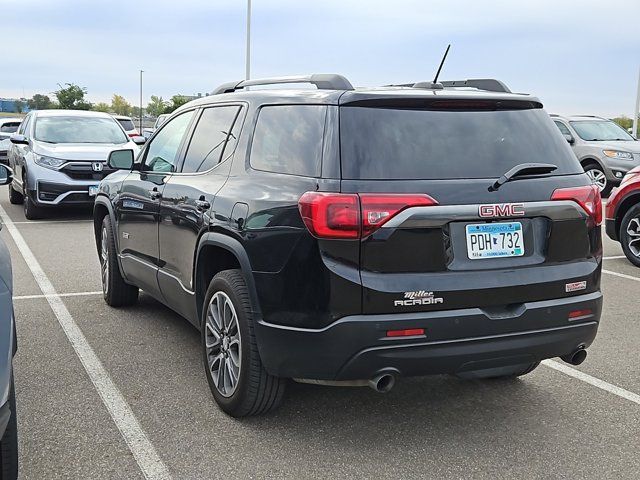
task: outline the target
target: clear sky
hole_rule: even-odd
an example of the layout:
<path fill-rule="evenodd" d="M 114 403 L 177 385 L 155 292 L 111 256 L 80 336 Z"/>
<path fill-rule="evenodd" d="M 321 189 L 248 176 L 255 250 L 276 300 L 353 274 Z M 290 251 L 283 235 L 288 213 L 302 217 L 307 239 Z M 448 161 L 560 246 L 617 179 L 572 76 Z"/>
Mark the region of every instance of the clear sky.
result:
<path fill-rule="evenodd" d="M 441 79 L 493 77 L 503 80 L 513 91 L 530 92 L 541 98 L 548 111 L 565 114 L 632 115 L 640 64 L 640 0 L 474 0 L 434 1 L 402 0 L 253 0 L 252 77 L 308 73 L 343 73 L 356 86 L 369 86 L 431 79 L 447 43 L 453 45 Z M 144 104 L 153 93 L 164 97 L 210 91 L 222 82 L 244 78 L 246 0 L 107 0 L 0 0 L 0 97 L 10 97 L 54 92 L 58 83 L 72 82 L 87 87 L 89 102 L 109 101 L 113 93 L 119 93 L 138 105 L 139 70 L 144 69 Z"/>

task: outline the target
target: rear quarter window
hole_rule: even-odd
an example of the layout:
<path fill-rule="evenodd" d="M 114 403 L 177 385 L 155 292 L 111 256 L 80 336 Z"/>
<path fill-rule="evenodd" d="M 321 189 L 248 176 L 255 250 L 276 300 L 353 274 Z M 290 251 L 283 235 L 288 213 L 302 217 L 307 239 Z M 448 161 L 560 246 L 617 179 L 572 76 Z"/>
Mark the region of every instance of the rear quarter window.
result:
<path fill-rule="evenodd" d="M 352 107 L 344 106 L 340 108 L 340 133 L 342 170 L 344 179 L 440 179 L 495 178 L 517 165 L 524 163 L 549 163 L 559 166 L 554 175 L 582 173 L 582 169 L 567 143 L 547 114 L 541 108 L 505 110 L 490 109 L 482 110 L 434 110 L 403 108 Z"/>
<path fill-rule="evenodd" d="M 253 138 L 250 157 L 251 167 L 257 170 L 312 177 L 320 176 L 321 169 L 323 136 L 327 107 L 315 105 L 290 105 L 288 106 L 266 106 L 260 110 Z"/>

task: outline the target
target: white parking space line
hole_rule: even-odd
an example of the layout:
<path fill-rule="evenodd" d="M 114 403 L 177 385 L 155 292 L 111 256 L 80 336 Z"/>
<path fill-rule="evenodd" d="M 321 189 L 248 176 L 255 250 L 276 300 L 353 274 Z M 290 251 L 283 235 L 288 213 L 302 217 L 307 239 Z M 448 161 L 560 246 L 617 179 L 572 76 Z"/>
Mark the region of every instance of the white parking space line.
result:
<path fill-rule="evenodd" d="M 610 275 L 616 276 L 622 278 L 635 281 L 640 281 L 640 277 L 638 277 L 621 273 L 603 269 L 602 272 L 603 273 Z"/>
<path fill-rule="evenodd" d="M 88 223 L 92 223 L 92 220 L 47 220 L 43 221 L 39 220 L 33 221 L 14 221 L 13 224 L 36 225 L 48 224 L 67 223 L 79 223 L 83 224 Z"/>
<path fill-rule="evenodd" d="M 640 395 L 627 390 L 597 378 L 561 363 L 549 359 L 544 361 L 541 363 L 548 367 L 584 382 L 588 384 L 610 393 L 630 401 L 640 406 Z"/>
<path fill-rule="evenodd" d="M 627 257 L 623 255 L 619 255 L 617 256 L 607 256 L 602 258 L 605 260 L 621 259 L 625 259 Z"/>
<path fill-rule="evenodd" d="M 138 464 L 144 476 L 150 480 L 171 479 L 171 475 L 143 430 L 138 420 L 81 331 L 43 270 L 21 234 L 1 205 L 0 216 L 43 293 L 68 339 L 116 425 Z"/>
<path fill-rule="evenodd" d="M 57 294 L 57 296 L 62 297 L 89 296 L 96 295 L 102 295 L 103 291 L 92 291 L 88 292 L 83 292 L 61 293 Z M 14 296 L 13 299 L 14 301 L 17 300 L 38 299 L 47 298 L 47 295 L 41 294 L 36 295 L 30 295 Z"/>

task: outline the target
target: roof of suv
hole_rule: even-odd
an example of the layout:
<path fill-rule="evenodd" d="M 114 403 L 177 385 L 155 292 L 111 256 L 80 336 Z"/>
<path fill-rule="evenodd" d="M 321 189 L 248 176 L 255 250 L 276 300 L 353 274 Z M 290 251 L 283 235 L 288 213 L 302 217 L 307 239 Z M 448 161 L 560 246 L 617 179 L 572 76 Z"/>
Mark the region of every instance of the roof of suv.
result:
<path fill-rule="evenodd" d="M 601 117 L 593 115 L 576 115 L 566 116 L 554 114 L 549 115 L 553 118 L 559 118 L 568 121 L 592 121 L 596 120 L 601 121 L 611 121 L 611 120 Z"/>
<path fill-rule="evenodd" d="M 542 105 L 538 99 L 527 94 L 511 93 L 503 83 L 491 79 L 444 82 L 444 88 L 426 88 L 419 84 L 413 84 L 353 89 L 345 78 L 338 75 L 322 75 L 322 77 L 334 77 L 338 79 L 335 83 L 338 88 L 332 88 L 329 81 L 319 83 L 312 81 L 316 74 L 304 77 L 281 77 L 276 79 L 254 80 L 247 82 L 247 86 L 268 85 L 291 83 L 311 83 L 321 87 L 317 89 L 309 88 L 293 88 L 281 89 L 267 88 L 247 90 L 241 85 L 245 82 L 234 82 L 220 86 L 213 95 L 196 99 L 184 105 L 180 110 L 194 106 L 241 100 L 259 103 L 285 103 L 346 104 L 366 100 L 377 100 L 398 98 L 451 99 L 513 100 L 522 100 Z M 473 82 L 485 82 L 489 85 L 496 85 L 496 89 L 488 89 L 474 88 Z M 296 79 L 292 82 L 287 82 L 288 79 Z"/>
<path fill-rule="evenodd" d="M 94 117 L 109 118 L 113 118 L 110 114 L 101 112 L 82 110 L 75 110 L 55 109 L 50 110 L 38 110 L 33 112 L 38 116 L 63 116 L 67 117 L 71 116 L 80 117 Z"/>

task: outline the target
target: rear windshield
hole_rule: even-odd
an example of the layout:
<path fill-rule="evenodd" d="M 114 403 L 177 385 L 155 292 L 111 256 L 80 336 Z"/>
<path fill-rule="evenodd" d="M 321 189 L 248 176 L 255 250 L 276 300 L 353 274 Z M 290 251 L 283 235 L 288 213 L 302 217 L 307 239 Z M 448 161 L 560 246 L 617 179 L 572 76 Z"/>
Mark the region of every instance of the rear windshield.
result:
<path fill-rule="evenodd" d="M 35 126 L 35 140 L 51 143 L 86 143 L 109 144 L 118 144 L 127 143 L 129 139 L 121 129 L 113 118 L 72 116 L 68 117 L 62 116 L 53 116 L 49 117 L 41 117 L 37 118 Z"/>
<path fill-rule="evenodd" d="M 121 124 L 125 131 L 130 131 L 135 129 L 135 127 L 133 121 L 129 119 L 117 119 L 117 121 Z"/>
<path fill-rule="evenodd" d="M 1 125 L 0 126 L 0 132 L 5 133 L 15 133 L 18 129 L 20 125 L 20 122 L 8 122 Z"/>
<path fill-rule="evenodd" d="M 432 179 L 496 178 L 516 165 L 530 162 L 549 163 L 559 166 L 554 175 L 581 173 L 582 169 L 567 143 L 543 109 L 510 110 L 425 110 L 342 106 L 340 110 L 340 126 L 342 177 L 348 179 Z"/>

